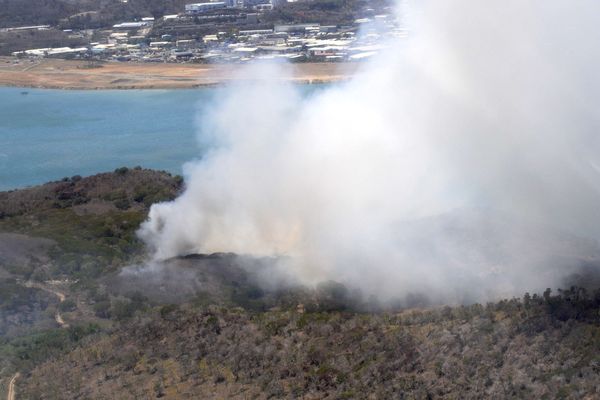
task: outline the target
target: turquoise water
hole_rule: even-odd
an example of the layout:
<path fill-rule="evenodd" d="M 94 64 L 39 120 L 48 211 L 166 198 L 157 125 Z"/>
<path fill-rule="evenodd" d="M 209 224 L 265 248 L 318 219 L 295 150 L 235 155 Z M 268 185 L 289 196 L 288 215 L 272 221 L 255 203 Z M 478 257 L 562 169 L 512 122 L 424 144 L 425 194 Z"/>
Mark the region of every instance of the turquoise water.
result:
<path fill-rule="evenodd" d="M 198 144 L 197 136 L 202 136 L 200 119 L 203 111 L 210 106 L 221 89 L 209 88 L 182 90 L 116 90 L 82 91 L 14 88 L 0 88 L 0 191 L 33 185 L 76 175 L 84 176 L 107 171 L 123 166 L 138 166 L 166 170 L 176 174 L 180 173 L 185 162 L 202 157 L 203 150 Z M 305 97 L 329 86 L 328 85 L 300 86 L 301 92 Z"/>
<path fill-rule="evenodd" d="M 4 190 L 42 183 L 67 176 L 86 175 L 113 170 L 118 167 L 139 165 L 179 173 L 184 162 L 201 156 L 202 151 L 196 143 L 197 116 L 211 101 L 218 89 L 173 90 L 87 91 L 43 90 L 15 88 L 0 88 L 0 190 Z"/>

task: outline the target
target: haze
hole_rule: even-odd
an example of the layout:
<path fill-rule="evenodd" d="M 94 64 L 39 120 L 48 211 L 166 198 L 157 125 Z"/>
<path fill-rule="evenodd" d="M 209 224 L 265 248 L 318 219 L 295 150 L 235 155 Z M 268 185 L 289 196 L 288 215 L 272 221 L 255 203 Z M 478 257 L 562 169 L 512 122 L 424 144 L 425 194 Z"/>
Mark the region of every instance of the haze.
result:
<path fill-rule="evenodd" d="M 229 86 L 214 106 L 197 119 L 211 136 L 198 138 L 213 149 L 199 161 L 185 165 L 186 192 L 173 202 L 154 205 L 139 234 L 150 247 L 154 260 L 195 253 L 231 252 L 258 256 L 284 256 L 281 267 L 306 284 L 331 279 L 359 287 L 366 293 L 392 299 L 417 292 L 437 301 L 466 301 L 491 299 L 555 286 L 582 263 L 597 260 L 600 234 L 600 140 L 597 132 L 600 124 L 600 52 L 599 3 L 592 0 L 571 1 L 551 0 L 487 2 L 458 0 L 442 0 L 399 4 L 398 12 L 409 32 L 408 38 L 394 39 L 384 53 L 367 63 L 351 82 L 329 86 L 302 100 L 295 86 L 282 83 L 283 71 L 274 64 L 247 67 L 244 82 Z"/>

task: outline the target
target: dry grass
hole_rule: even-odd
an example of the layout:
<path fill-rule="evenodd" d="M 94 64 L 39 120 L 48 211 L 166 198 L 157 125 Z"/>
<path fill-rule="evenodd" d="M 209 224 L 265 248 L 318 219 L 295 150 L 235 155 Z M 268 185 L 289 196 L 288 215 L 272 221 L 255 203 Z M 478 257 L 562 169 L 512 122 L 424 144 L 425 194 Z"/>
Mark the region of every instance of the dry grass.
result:
<path fill-rule="evenodd" d="M 215 64 L 118 63 L 114 62 L 105 63 L 99 68 L 86 68 L 86 62 L 48 59 L 38 61 L 20 60 L 8 57 L 0 57 L 0 86 L 76 89 L 137 89 L 166 88 L 189 88 L 216 85 L 245 78 L 242 72 L 242 65 L 236 64 L 219 65 Z M 357 70 L 359 64 L 341 63 L 304 63 L 300 64 L 285 64 L 281 67 L 289 72 L 290 80 L 300 83 L 317 83 L 337 81 L 349 79 Z"/>

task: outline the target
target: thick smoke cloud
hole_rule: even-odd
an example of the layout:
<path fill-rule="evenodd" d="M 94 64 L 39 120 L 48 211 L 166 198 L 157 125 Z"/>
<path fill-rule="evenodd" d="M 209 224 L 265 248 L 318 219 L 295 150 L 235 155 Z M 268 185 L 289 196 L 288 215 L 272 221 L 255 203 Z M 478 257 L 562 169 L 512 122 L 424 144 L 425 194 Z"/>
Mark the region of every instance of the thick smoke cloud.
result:
<path fill-rule="evenodd" d="M 185 165 L 187 191 L 173 202 L 154 205 L 140 233 L 158 260 L 193 253 L 231 252 L 254 255 L 285 255 L 285 267 L 305 282 L 333 279 L 361 287 L 363 291 L 389 298 L 424 292 L 435 301 L 466 301 L 488 299 L 556 286 L 577 264 L 598 258 L 597 241 L 600 236 L 600 27 L 597 23 L 600 5 L 596 0 L 507 0 L 500 2 L 441 0 L 399 6 L 410 31 L 409 38 L 391 41 L 386 52 L 366 64 L 352 81 L 317 90 L 312 95 L 302 96 L 300 88 L 285 83 L 285 73 L 274 65 L 256 65 L 243 72 L 248 79 L 227 88 L 211 110 L 201 117 L 202 131 L 211 134 L 200 139 L 213 147 L 201 160 Z"/>

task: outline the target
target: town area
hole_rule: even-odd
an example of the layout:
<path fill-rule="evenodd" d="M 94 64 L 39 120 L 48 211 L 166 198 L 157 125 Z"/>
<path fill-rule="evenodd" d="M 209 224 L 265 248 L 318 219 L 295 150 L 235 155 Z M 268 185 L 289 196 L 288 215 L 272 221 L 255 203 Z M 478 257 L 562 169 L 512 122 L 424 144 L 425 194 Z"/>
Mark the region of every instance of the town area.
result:
<path fill-rule="evenodd" d="M 6 27 L 0 29 L 0 55 L 9 55 L 22 59 L 55 58 L 83 60 L 93 67 L 94 63 L 105 61 L 155 63 L 242 63 L 254 60 L 284 59 L 293 62 L 339 62 L 360 61 L 368 59 L 383 49 L 390 38 L 405 37 L 407 32 L 391 6 L 384 1 L 321 0 L 288 2 L 280 0 L 228 0 L 183 4 L 178 13 L 159 15 L 150 15 L 124 20 L 115 20 L 109 25 L 94 20 L 95 14 L 76 15 L 61 19 L 55 25 L 49 24 Z"/>

